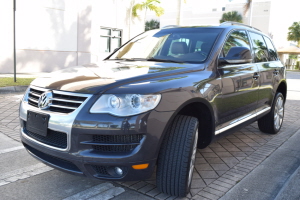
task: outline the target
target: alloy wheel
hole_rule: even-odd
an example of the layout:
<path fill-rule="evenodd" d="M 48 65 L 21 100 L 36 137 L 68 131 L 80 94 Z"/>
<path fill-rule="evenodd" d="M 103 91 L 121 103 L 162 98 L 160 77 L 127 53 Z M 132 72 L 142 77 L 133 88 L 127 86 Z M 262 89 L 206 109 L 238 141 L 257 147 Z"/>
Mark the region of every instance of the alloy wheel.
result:
<path fill-rule="evenodd" d="M 278 130 L 280 127 L 283 121 L 284 111 L 283 98 L 281 97 L 280 96 L 277 100 L 274 111 L 274 125 L 276 130 Z"/>

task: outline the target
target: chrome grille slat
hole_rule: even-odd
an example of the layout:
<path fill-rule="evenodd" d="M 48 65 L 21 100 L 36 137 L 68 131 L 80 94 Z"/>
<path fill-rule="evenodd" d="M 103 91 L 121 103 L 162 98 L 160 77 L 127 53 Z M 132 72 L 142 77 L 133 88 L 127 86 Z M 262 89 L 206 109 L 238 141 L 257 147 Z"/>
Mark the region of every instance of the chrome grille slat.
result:
<path fill-rule="evenodd" d="M 57 98 L 52 98 L 52 100 L 60 101 L 74 103 L 80 103 L 80 104 L 84 102 L 85 101 L 80 101 L 68 100 Z"/>
<path fill-rule="evenodd" d="M 53 102 L 52 103 L 48 109 L 47 109 L 43 111 L 48 111 L 67 114 L 72 112 L 74 111 L 83 104 L 88 97 L 89 95 L 73 93 L 71 92 L 66 92 L 53 90 L 52 92 L 53 94 L 53 98 L 49 99 Z M 29 105 L 36 107 L 38 107 L 38 102 L 41 95 L 45 92 L 49 90 L 50 89 L 41 88 L 33 86 L 31 86 L 30 89 L 28 96 L 28 101 Z"/>
<path fill-rule="evenodd" d="M 36 100 L 32 98 L 29 99 L 29 100 L 34 102 L 37 103 L 38 103 L 38 100 Z"/>
<path fill-rule="evenodd" d="M 75 107 L 70 107 L 57 105 L 51 105 L 51 107 L 53 107 L 62 108 L 75 110 L 77 108 Z"/>
<path fill-rule="evenodd" d="M 40 96 L 40 95 L 33 92 L 28 93 L 39 98 Z"/>

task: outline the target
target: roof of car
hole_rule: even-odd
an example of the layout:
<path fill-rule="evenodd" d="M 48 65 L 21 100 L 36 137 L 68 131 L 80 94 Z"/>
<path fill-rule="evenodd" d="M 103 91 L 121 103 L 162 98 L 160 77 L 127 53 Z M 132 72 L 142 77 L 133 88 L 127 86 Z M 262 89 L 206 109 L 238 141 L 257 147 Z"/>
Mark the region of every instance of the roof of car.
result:
<path fill-rule="evenodd" d="M 241 26 L 248 29 L 249 30 L 253 29 L 253 30 L 261 32 L 262 31 L 258 29 L 252 26 L 251 26 L 241 23 L 229 21 L 227 21 L 222 23 L 218 26 L 213 25 L 191 26 L 185 26 L 171 25 L 165 26 L 160 29 L 178 28 L 181 28 L 186 27 L 184 28 L 191 27 L 200 27 L 215 28 L 226 27 L 230 27 L 232 28 L 238 26 L 240 27 Z"/>
<path fill-rule="evenodd" d="M 264 33 L 260 30 L 252 26 L 251 26 L 241 23 L 229 21 L 225 21 L 227 22 L 224 22 L 219 25 L 204 25 L 186 26 L 172 25 L 168 25 L 161 28 L 162 29 L 180 28 L 221 28 L 226 29 L 229 31 L 233 29 L 246 29 L 246 30 L 255 32 L 263 35 L 270 38 L 269 36 Z"/>

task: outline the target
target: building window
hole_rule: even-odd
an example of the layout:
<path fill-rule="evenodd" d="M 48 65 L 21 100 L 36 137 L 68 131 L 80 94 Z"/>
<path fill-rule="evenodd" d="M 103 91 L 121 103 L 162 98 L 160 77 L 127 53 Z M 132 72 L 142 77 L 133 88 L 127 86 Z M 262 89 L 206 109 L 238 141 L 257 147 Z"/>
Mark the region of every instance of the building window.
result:
<path fill-rule="evenodd" d="M 218 10 L 215 8 L 212 9 L 213 13 L 214 12 Z"/>
<path fill-rule="evenodd" d="M 109 53 L 113 51 L 121 46 L 122 34 L 122 30 L 113 28 L 101 27 L 100 32 L 100 51 L 103 52 Z"/>
<path fill-rule="evenodd" d="M 225 11 L 225 7 L 222 7 L 222 11 Z"/>

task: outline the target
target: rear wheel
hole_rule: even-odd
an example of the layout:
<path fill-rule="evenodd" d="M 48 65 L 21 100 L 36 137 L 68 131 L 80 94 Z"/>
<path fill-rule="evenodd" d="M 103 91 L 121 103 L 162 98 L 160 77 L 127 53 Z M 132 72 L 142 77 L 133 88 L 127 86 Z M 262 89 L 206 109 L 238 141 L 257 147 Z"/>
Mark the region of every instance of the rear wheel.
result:
<path fill-rule="evenodd" d="M 194 167 L 197 147 L 198 135 L 198 119 L 194 117 L 180 115 L 176 116 L 173 122 L 168 129 L 162 145 L 158 160 L 157 171 L 157 186 L 160 191 L 167 194 L 175 196 L 186 196 L 190 189 Z"/>
<path fill-rule="evenodd" d="M 263 117 L 258 120 L 258 126 L 261 131 L 267 133 L 271 134 L 275 134 L 278 133 L 281 128 L 283 122 L 284 114 L 284 98 L 282 94 L 283 93 L 277 93 L 274 100 L 271 110 L 267 115 Z"/>

